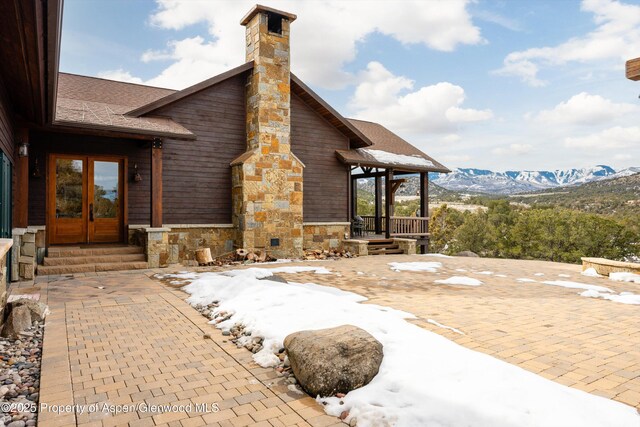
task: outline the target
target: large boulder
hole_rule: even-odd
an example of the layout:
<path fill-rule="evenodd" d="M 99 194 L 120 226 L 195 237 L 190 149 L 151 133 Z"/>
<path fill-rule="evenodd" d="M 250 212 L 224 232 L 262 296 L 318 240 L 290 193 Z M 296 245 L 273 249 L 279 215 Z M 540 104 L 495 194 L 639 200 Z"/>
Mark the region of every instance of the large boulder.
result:
<path fill-rule="evenodd" d="M 293 373 L 300 384 L 311 396 L 332 396 L 338 393 L 345 393 L 368 384 L 378 372 L 383 356 L 383 345 L 367 332 L 350 324 L 337 327 L 319 330 L 297 332 L 289 335 L 284 339 L 284 344 Z"/>
<path fill-rule="evenodd" d="M 26 306 L 31 313 L 32 322 L 37 320 L 41 321 L 44 320 L 46 316 L 49 312 L 47 305 L 29 298 L 20 298 L 20 299 L 13 301 L 9 304 L 11 310 L 19 306 Z"/>
<path fill-rule="evenodd" d="M 32 325 L 31 312 L 27 306 L 18 306 L 12 308 L 9 314 L 2 330 L 1 336 L 12 339 L 17 339 L 21 333 Z"/>

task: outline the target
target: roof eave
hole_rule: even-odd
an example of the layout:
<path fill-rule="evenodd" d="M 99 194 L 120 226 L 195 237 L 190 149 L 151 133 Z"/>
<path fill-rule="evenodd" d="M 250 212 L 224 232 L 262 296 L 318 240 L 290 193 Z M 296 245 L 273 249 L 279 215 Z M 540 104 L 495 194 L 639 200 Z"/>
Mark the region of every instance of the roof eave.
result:
<path fill-rule="evenodd" d="M 252 69 L 254 65 L 254 61 L 249 61 L 249 62 L 203 81 L 189 87 L 173 93 L 157 100 L 127 112 L 124 116 L 135 117 L 139 117 L 171 104 L 208 88 L 240 74 L 248 70 Z"/>
<path fill-rule="evenodd" d="M 427 166 L 423 167 L 415 165 L 391 164 L 369 160 L 361 159 L 363 160 L 354 160 L 345 158 L 340 151 L 336 151 L 336 154 L 343 163 L 350 165 L 379 168 L 390 169 L 406 172 L 414 173 L 427 172 L 449 173 L 451 172 L 447 167 L 435 165 L 432 167 Z"/>
<path fill-rule="evenodd" d="M 98 131 L 114 132 L 115 136 L 126 135 L 131 135 L 151 137 L 176 139 L 185 140 L 194 140 L 198 137 L 192 133 L 185 134 L 183 133 L 165 132 L 149 130 L 143 130 L 120 126 L 107 126 L 91 123 L 76 122 L 61 120 L 55 120 L 52 124 L 53 127 L 72 128 L 86 130 L 90 130 L 94 129 Z"/>

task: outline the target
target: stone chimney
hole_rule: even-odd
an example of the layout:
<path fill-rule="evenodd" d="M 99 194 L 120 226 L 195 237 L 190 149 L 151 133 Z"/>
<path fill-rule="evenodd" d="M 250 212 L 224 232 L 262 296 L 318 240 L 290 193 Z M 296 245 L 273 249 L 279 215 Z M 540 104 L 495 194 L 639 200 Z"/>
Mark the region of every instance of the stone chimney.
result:
<path fill-rule="evenodd" d="M 303 165 L 290 150 L 290 66 L 289 33 L 290 23 L 295 20 L 296 15 L 257 5 L 240 21 L 246 28 L 246 59 L 255 63 L 246 85 L 246 104 L 247 151 L 232 162 L 233 198 L 233 220 L 238 232 L 238 245 L 246 249 L 264 250 L 276 257 L 300 257 L 303 253 L 303 216 L 302 205 Z"/>

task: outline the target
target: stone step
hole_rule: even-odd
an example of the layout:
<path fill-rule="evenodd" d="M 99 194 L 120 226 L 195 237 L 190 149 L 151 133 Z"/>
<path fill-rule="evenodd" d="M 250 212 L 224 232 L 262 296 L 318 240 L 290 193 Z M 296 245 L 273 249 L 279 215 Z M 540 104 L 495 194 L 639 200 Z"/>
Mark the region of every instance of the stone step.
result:
<path fill-rule="evenodd" d="M 135 261 L 131 262 L 122 262 L 102 263 L 86 264 L 64 265 L 57 265 L 47 266 L 41 265 L 37 267 L 37 275 L 59 275 L 79 273 L 84 273 L 110 271 L 117 271 L 143 269 L 148 268 L 148 263 L 144 261 Z"/>
<path fill-rule="evenodd" d="M 367 241 L 369 245 L 388 244 L 393 244 L 394 240 L 392 239 L 372 239 Z"/>
<path fill-rule="evenodd" d="M 108 263 L 129 262 L 146 261 L 144 253 L 133 253 L 131 254 L 98 255 L 92 256 L 59 257 L 45 257 L 43 263 L 44 266 L 57 266 L 68 265 L 91 264 Z"/>
<path fill-rule="evenodd" d="M 404 250 L 402 249 L 397 248 L 393 249 L 369 249 L 368 255 L 385 255 L 400 254 L 404 254 Z"/>
<path fill-rule="evenodd" d="M 389 244 L 384 244 L 368 245 L 368 248 L 371 252 L 371 250 L 384 249 L 398 249 L 400 245 L 392 243 L 387 243 Z"/>
<path fill-rule="evenodd" d="M 48 248 L 47 256 L 51 258 L 87 256 L 116 255 L 139 254 L 143 254 L 143 248 L 138 246 L 124 246 L 102 247 L 70 247 L 67 246 L 63 247 L 52 247 Z"/>

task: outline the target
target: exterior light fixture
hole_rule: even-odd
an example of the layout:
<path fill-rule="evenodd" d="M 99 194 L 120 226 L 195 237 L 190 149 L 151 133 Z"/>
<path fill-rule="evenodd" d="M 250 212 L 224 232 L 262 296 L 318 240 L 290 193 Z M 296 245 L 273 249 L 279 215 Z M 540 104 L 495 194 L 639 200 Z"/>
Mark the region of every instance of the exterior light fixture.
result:
<path fill-rule="evenodd" d="M 18 153 L 19 157 L 28 157 L 28 150 L 29 144 L 25 142 L 21 142 L 18 148 Z"/>
<path fill-rule="evenodd" d="M 133 178 L 134 182 L 141 182 L 142 180 L 142 178 L 139 172 L 138 171 L 138 166 L 136 162 L 134 165 L 134 171 Z"/>

